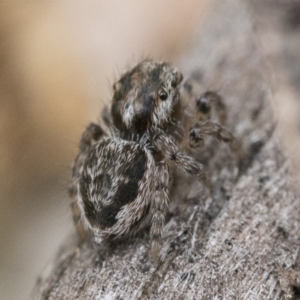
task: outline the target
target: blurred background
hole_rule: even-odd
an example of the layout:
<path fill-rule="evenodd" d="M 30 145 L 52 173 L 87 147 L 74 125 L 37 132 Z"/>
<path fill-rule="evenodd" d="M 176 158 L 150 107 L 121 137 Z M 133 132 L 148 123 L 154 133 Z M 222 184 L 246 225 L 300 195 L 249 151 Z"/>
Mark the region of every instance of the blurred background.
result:
<path fill-rule="evenodd" d="M 181 53 L 188 47 L 196 27 L 206 16 L 211 4 L 210 0 L 201 1 L 197 0 L 148 0 L 74 1 L 60 0 L 42 1 L 34 0 L 20 1 L 2 0 L 0 6 L 0 178 L 0 299 L 27 299 L 39 274 L 55 254 L 59 245 L 73 228 L 66 189 L 70 174 L 70 166 L 77 152 L 77 147 L 81 133 L 90 121 L 96 121 L 104 102 L 108 103 L 111 96 L 111 84 L 127 65 L 147 56 L 175 62 Z"/>
<path fill-rule="evenodd" d="M 109 103 L 111 95 L 111 85 L 126 66 L 147 56 L 177 63 L 183 53 L 191 46 L 194 34 L 209 15 L 215 4 L 215 0 L 121 0 L 100 0 L 78 1 L 57 0 L 45 1 L 32 0 L 22 1 L 1 0 L 0 5 L 0 204 L 0 299 L 27 299 L 38 275 L 54 256 L 60 244 L 73 229 L 66 188 L 70 177 L 70 166 L 77 152 L 77 146 L 81 134 L 88 122 L 97 120 L 104 103 Z M 254 20 L 253 34 L 257 34 L 262 53 L 269 63 L 269 69 L 265 79 L 275 88 L 273 106 L 287 151 L 291 155 L 296 175 L 300 174 L 300 117 L 299 96 L 300 92 L 300 5 L 295 1 L 245 1 Z"/>

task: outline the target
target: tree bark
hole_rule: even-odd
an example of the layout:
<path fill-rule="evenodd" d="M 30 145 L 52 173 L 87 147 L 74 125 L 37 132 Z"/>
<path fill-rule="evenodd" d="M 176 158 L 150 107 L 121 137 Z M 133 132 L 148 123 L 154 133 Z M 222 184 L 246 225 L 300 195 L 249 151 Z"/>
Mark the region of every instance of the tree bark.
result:
<path fill-rule="evenodd" d="M 225 145 L 212 141 L 203 157 L 209 157 L 208 163 L 214 188 L 211 194 L 198 182 L 181 174 L 172 192 L 170 206 L 164 231 L 163 260 L 157 264 L 153 264 L 148 260 L 149 235 L 147 230 L 124 241 L 96 245 L 88 241 L 80 243 L 75 234 L 62 246 L 55 259 L 39 278 L 30 299 L 248 299 L 300 299 L 300 236 L 299 195 L 292 175 L 290 163 L 282 149 L 277 133 L 276 122 L 270 103 L 273 97 L 267 70 L 258 37 L 253 30 L 253 25 L 248 6 L 242 2 L 226 0 L 217 2 L 209 18 L 196 34 L 193 46 L 184 56 L 179 67 L 190 81 L 193 93 L 203 92 L 208 89 L 218 91 L 223 97 L 228 110 L 227 125 L 241 142 L 246 154 L 243 164 L 238 167 L 236 160 Z M 201 153 L 192 153 L 201 160 Z"/>

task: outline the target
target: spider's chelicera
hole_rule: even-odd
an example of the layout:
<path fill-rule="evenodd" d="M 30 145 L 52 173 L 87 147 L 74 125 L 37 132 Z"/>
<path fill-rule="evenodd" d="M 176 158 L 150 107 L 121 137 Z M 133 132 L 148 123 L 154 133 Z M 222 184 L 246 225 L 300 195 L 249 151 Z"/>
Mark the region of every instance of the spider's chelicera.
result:
<path fill-rule="evenodd" d="M 102 116 L 104 122 L 109 129 L 109 134 L 97 124 L 91 123 L 82 135 L 79 153 L 74 163 L 72 171 L 72 179 L 69 189 L 75 223 L 81 235 L 91 233 L 97 243 L 107 237 L 120 237 L 136 231 L 148 220 L 151 224 L 151 254 L 153 258 L 157 256 L 169 198 L 169 174 L 168 161 L 173 161 L 177 167 L 194 176 L 209 187 L 210 181 L 202 165 L 196 159 L 183 153 L 179 147 L 180 139 L 177 135 L 179 129 L 184 132 L 185 117 L 180 97 L 180 87 L 183 77 L 179 71 L 167 63 L 148 60 L 141 62 L 132 69 L 124 74 L 113 86 L 113 97 L 110 111 L 104 111 Z M 227 143 L 234 151 L 238 151 L 239 144 L 229 131 L 222 124 L 225 119 L 225 107 L 219 95 L 213 92 L 207 92 L 196 98 L 194 103 L 195 111 L 199 114 L 198 121 L 189 131 L 190 146 L 195 147 L 199 146 L 205 135 L 212 135 Z M 219 113 L 221 125 L 210 120 L 210 113 L 213 105 Z"/>

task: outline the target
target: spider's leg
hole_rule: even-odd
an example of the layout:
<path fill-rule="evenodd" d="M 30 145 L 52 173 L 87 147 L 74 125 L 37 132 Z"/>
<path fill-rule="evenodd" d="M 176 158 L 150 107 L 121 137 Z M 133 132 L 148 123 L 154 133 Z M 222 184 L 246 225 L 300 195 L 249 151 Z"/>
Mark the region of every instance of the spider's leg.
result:
<path fill-rule="evenodd" d="M 163 161 L 156 164 L 155 171 L 155 197 L 151 205 L 152 215 L 150 235 L 151 237 L 151 241 L 150 258 L 155 261 L 158 257 L 158 252 L 160 248 L 160 244 L 161 240 L 163 227 L 165 222 L 165 214 L 168 206 L 169 200 L 169 194 L 168 190 L 169 182 L 169 172 L 168 167 L 166 162 Z"/>
<path fill-rule="evenodd" d="M 91 122 L 82 135 L 80 142 L 79 153 L 74 162 L 72 169 L 72 178 L 70 183 L 68 187 L 68 193 L 71 200 L 71 206 L 73 215 L 73 219 L 77 230 L 79 235 L 82 239 L 86 238 L 86 232 L 84 227 L 82 221 L 81 211 L 78 205 L 78 194 L 79 190 L 78 190 L 80 175 L 85 161 L 90 149 L 93 144 L 106 135 L 99 125 L 92 123 Z"/>
<path fill-rule="evenodd" d="M 172 137 L 167 135 L 162 132 L 161 131 L 158 135 L 153 138 L 153 144 L 158 151 L 164 154 L 166 158 L 175 162 L 178 167 L 183 170 L 187 173 L 195 176 L 208 187 L 211 188 L 211 183 L 209 178 L 207 174 L 204 169 L 204 166 L 192 157 L 182 153 L 180 149 Z"/>
<path fill-rule="evenodd" d="M 228 129 L 218 123 L 209 120 L 207 121 L 199 122 L 194 125 L 190 130 L 190 147 L 197 147 L 202 143 L 205 136 L 209 135 L 213 136 L 222 141 L 228 144 L 231 150 L 236 153 L 239 160 L 243 157 L 244 153 L 240 143 L 233 135 Z"/>

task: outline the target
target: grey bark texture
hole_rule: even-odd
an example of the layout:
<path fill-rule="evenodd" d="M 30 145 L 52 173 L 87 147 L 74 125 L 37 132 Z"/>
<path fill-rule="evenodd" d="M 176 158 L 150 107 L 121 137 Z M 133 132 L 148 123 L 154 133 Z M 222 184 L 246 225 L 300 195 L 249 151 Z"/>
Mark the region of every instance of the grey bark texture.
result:
<path fill-rule="evenodd" d="M 223 96 L 228 109 L 227 127 L 240 139 L 247 155 L 239 172 L 236 160 L 226 145 L 213 141 L 208 142 L 208 150 L 203 152 L 203 157 L 209 157 L 208 165 L 214 186 L 211 194 L 195 180 L 179 174 L 171 195 L 171 202 L 164 231 L 163 260 L 155 265 L 148 260 L 149 238 L 148 230 L 122 241 L 96 246 L 90 242 L 79 243 L 75 234 L 64 244 L 47 270 L 40 276 L 30 298 L 33 299 L 220 299 L 300 299 L 300 219 L 299 198 L 289 161 L 284 153 L 277 135 L 276 123 L 271 106 L 272 95 L 267 69 L 260 47 L 259 39 L 255 33 L 249 7 L 243 2 L 227 0 L 217 2 L 208 19 L 195 36 L 192 48 L 184 56 L 179 67 L 192 83 L 193 92 L 200 93 L 207 89 L 216 90 Z"/>

